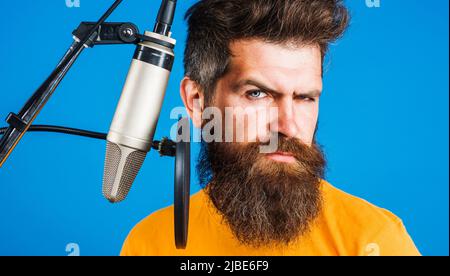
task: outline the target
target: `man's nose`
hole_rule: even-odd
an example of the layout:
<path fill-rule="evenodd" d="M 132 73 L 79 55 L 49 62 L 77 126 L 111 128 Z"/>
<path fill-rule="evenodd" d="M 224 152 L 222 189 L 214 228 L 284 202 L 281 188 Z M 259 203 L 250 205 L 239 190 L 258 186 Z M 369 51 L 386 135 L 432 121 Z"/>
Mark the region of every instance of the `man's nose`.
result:
<path fill-rule="evenodd" d="M 274 125 L 272 129 L 273 132 L 277 132 L 287 137 L 296 137 L 299 131 L 298 127 L 295 120 L 294 104 L 292 99 L 283 99 L 278 103 L 277 108 L 278 113 L 277 118 Z"/>

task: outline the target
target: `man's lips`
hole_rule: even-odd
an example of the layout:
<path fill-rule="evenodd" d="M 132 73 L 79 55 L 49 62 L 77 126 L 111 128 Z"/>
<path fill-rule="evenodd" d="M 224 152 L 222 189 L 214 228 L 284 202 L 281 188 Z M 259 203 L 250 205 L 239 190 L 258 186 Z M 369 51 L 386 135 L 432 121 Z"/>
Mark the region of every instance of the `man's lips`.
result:
<path fill-rule="evenodd" d="M 279 162 L 292 163 L 296 161 L 296 160 L 293 154 L 287 152 L 277 151 L 277 152 L 266 154 L 266 157 L 272 160 Z"/>

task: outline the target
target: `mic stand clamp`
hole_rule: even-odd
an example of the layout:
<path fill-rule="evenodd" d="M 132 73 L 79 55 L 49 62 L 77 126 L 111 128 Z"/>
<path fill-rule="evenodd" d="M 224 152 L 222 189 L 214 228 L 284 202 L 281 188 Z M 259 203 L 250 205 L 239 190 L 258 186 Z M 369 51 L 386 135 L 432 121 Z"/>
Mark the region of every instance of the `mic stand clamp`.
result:
<path fill-rule="evenodd" d="M 106 45 L 129 44 L 136 44 L 140 42 L 139 33 L 139 29 L 135 24 L 128 22 L 105 22 L 97 27 L 96 32 L 97 34 L 93 40 L 89 40 L 87 46 L 92 47 L 96 45 Z M 79 40 L 80 37 L 83 37 L 95 26 L 96 22 L 81 22 L 77 29 L 73 31 L 73 35 L 75 40 Z"/>

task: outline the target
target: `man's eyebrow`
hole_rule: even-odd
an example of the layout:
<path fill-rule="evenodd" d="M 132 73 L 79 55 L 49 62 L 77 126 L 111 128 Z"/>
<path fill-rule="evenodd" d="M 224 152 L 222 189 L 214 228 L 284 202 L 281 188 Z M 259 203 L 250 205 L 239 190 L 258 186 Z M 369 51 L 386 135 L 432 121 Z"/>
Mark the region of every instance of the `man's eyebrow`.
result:
<path fill-rule="evenodd" d="M 255 86 L 266 92 L 271 92 L 278 93 L 275 89 L 271 88 L 260 82 L 255 80 L 250 79 L 246 79 L 238 82 L 232 87 L 233 91 L 237 91 L 242 87 L 246 85 L 250 85 Z"/>
<path fill-rule="evenodd" d="M 263 91 L 265 92 L 269 92 L 274 94 L 281 95 L 283 94 L 268 86 L 258 81 L 250 79 L 247 79 L 240 81 L 234 85 L 233 85 L 232 89 L 233 91 L 237 91 L 242 87 L 246 85 L 252 85 L 257 87 Z M 312 97 L 310 98 L 319 97 L 323 91 L 319 90 L 310 90 L 312 91 L 302 92 L 295 92 L 294 94 L 295 96 L 306 97 Z"/>
<path fill-rule="evenodd" d="M 293 95 L 303 97 L 307 97 L 311 98 L 320 97 L 320 96 L 322 92 L 321 90 L 311 90 L 311 91 L 296 93 Z"/>

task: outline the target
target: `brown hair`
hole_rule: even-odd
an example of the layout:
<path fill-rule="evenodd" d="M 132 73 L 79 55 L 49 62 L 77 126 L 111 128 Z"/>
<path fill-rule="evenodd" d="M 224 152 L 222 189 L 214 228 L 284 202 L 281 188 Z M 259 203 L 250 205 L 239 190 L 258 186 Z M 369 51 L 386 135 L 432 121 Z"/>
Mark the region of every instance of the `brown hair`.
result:
<path fill-rule="evenodd" d="M 349 16 L 348 12 L 341 0 L 201 0 L 190 8 L 184 17 L 188 22 L 188 35 L 184 57 L 185 75 L 197 83 L 204 92 L 207 99 L 213 95 L 208 91 L 213 91 L 217 80 L 225 74 L 228 66 L 231 54 L 229 48 L 230 42 L 241 39 L 260 39 L 267 42 L 286 45 L 290 44 L 299 46 L 310 45 L 319 45 L 322 53 L 322 60 L 326 53 L 329 43 L 334 41 L 342 35 L 348 26 Z"/>

